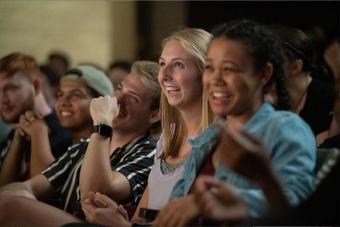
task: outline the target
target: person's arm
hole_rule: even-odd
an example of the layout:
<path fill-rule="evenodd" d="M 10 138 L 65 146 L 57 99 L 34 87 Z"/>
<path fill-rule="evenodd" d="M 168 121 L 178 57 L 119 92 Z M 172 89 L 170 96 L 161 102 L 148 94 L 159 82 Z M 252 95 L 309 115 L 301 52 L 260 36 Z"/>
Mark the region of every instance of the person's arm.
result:
<path fill-rule="evenodd" d="M 58 208 L 54 207 L 42 202 L 23 197 L 15 196 L 11 197 L 5 196 L 0 196 L 0 226 L 63 226 L 68 223 L 80 223 L 81 221 L 70 214 Z"/>
<path fill-rule="evenodd" d="M 131 219 L 132 222 L 144 223 L 145 221 L 145 219 L 139 216 L 140 207 L 141 208 L 146 208 L 148 207 L 149 193 L 148 186 L 147 186 L 144 191 L 144 192 L 142 196 L 134 213 L 134 214 Z"/>
<path fill-rule="evenodd" d="M 96 133 L 93 133 L 90 138 L 90 141 L 86 151 L 80 174 L 80 192 L 82 201 L 86 198 L 88 193 L 92 191 L 95 192 L 99 192 L 108 195 L 115 200 L 122 200 L 128 197 L 131 193 L 130 185 L 126 177 L 121 174 L 121 173 L 111 170 L 110 157 L 110 138 L 107 138 Z M 101 97 L 92 100 L 90 106 L 90 111 L 94 125 L 105 124 L 111 127 L 112 121 L 117 115 L 118 111 L 117 100 L 109 96 Z"/>
<path fill-rule="evenodd" d="M 18 182 L 9 184 L 4 186 L 0 188 L 0 195 L 15 196 L 22 196 L 30 198 L 42 199 L 46 198 L 51 195 L 55 192 L 53 187 L 46 177 L 42 175 L 38 175 L 24 182 Z"/>
<path fill-rule="evenodd" d="M 221 223 L 226 221 L 230 223 L 230 224 L 244 220 L 248 218 L 247 208 L 242 198 L 235 188 L 230 185 L 226 182 L 224 182 L 217 180 L 212 177 L 203 175 L 197 178 L 194 188 L 195 202 L 198 206 L 200 210 L 200 215 L 205 219 L 216 223 Z"/>
<path fill-rule="evenodd" d="M 22 128 L 25 132 L 31 139 L 31 148 L 30 171 L 30 177 L 39 174 L 43 170 L 55 160 L 55 158 L 52 153 L 49 140 L 48 134 L 48 130 L 49 130 L 47 125 L 41 117 L 35 116 L 32 112 L 28 111 L 22 116 Z"/>
<path fill-rule="evenodd" d="M 100 192 L 101 193 L 109 196 L 116 201 L 121 201 L 127 198 L 131 195 L 131 191 L 129 181 L 124 175 L 119 172 L 111 170 L 110 156 L 109 143 L 109 138 L 105 138 L 97 134 L 91 134 L 90 140 L 84 159 L 81 170 L 80 177 L 80 186 L 81 200 L 85 199 L 90 191 Z"/>
<path fill-rule="evenodd" d="M 289 203 L 283 190 L 280 182 L 272 166 L 271 161 L 266 148 L 262 142 L 253 135 L 242 129 L 234 129 L 227 127 L 223 127 L 218 147 L 215 154 L 220 154 L 221 161 L 226 165 L 224 169 L 220 167 L 225 173 L 234 179 L 238 178 L 238 189 L 248 205 L 253 211 L 252 216 L 256 213 L 259 214 L 263 213 L 267 205 L 274 210 L 283 210 L 290 207 Z M 259 187 L 259 189 L 249 185 L 250 184 L 239 177 L 242 176 L 249 180 L 252 183 Z M 264 203 L 264 196 L 267 200 L 268 204 Z M 234 170 L 237 174 L 235 176 Z"/>
<path fill-rule="evenodd" d="M 0 186 L 6 185 L 6 184 L 20 180 L 24 175 L 26 172 L 26 165 L 24 161 L 24 152 L 22 152 L 23 145 L 24 141 L 24 139 L 22 135 L 19 134 L 23 132 L 19 132 L 20 129 L 17 128 L 15 131 L 13 140 L 12 141 L 6 156 L 5 156 L 0 173 Z"/>
<path fill-rule="evenodd" d="M 175 198 L 171 200 L 161 209 L 156 218 L 153 224 L 153 226 L 185 226 L 187 225 L 197 217 L 198 217 L 200 211 L 198 206 L 196 202 L 195 203 L 195 198 L 194 194 L 190 194 L 179 198 Z"/>

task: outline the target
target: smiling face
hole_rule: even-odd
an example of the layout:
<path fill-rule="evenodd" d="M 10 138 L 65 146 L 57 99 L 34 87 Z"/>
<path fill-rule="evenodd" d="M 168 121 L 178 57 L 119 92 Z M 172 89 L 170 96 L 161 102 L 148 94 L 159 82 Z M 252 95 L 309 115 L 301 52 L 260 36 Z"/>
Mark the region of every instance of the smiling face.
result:
<path fill-rule="evenodd" d="M 159 60 L 160 68 L 158 79 L 163 93 L 166 97 L 169 104 L 179 109 L 190 108 L 192 105 L 196 105 L 202 96 L 202 89 L 201 78 L 200 73 L 196 65 L 195 57 L 188 52 L 177 39 L 171 39 L 166 42 L 163 49 Z"/>
<path fill-rule="evenodd" d="M 206 65 L 203 76 L 203 84 L 208 94 L 209 103 L 214 113 L 223 116 L 242 116 L 251 115 L 263 101 L 262 95 L 263 85 L 264 81 L 260 78 L 262 77 L 256 73 L 254 67 L 254 59 L 250 54 L 246 46 L 237 41 L 225 38 L 215 38 L 211 43 L 208 50 Z"/>
<path fill-rule="evenodd" d="M 150 118 L 153 111 L 150 109 L 152 97 L 151 92 L 148 87 L 144 85 L 140 77 L 135 74 L 131 73 L 126 76 L 120 86 L 120 89 L 115 92 L 119 106 L 120 106 L 119 114 L 113 121 L 113 129 L 126 132 L 134 132 L 139 131 L 145 132 L 151 125 Z"/>
<path fill-rule="evenodd" d="M 33 83 L 29 81 L 27 77 L 20 72 L 16 72 L 13 76 L 7 76 L 6 73 L 0 73 L 0 110 L 1 116 L 4 121 L 8 123 L 17 123 L 21 114 L 28 110 L 33 110 L 34 106 L 34 97 L 35 91 Z"/>
<path fill-rule="evenodd" d="M 72 130 L 78 130 L 92 127 L 92 122 L 89 109 L 90 104 L 92 97 L 88 89 L 85 85 L 85 82 L 79 79 L 76 80 L 64 80 L 60 81 L 59 88 L 57 92 L 57 97 L 55 107 L 58 118 L 62 127 Z"/>

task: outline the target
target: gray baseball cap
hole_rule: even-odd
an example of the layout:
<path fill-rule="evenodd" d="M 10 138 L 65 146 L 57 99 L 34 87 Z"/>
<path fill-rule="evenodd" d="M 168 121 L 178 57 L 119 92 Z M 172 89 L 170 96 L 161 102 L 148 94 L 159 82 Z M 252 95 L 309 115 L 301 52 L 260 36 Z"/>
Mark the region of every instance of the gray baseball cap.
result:
<path fill-rule="evenodd" d="M 81 78 L 86 82 L 87 86 L 91 88 L 97 92 L 101 95 L 105 96 L 106 95 L 112 95 L 114 90 L 113 87 L 112 82 L 111 82 L 103 71 L 90 65 L 80 65 L 67 71 L 65 75 L 61 78 L 61 81 L 66 80 L 75 80 Z"/>

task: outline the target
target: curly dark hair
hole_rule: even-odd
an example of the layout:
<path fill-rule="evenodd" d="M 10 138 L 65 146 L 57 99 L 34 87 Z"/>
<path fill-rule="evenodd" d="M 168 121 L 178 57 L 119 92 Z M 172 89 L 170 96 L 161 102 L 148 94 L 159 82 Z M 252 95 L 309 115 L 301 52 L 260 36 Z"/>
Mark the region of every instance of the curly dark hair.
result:
<path fill-rule="evenodd" d="M 248 48 L 249 52 L 253 58 L 255 63 L 254 67 L 257 72 L 261 72 L 267 63 L 271 63 L 273 67 L 273 74 L 271 78 L 264 87 L 263 93 L 267 93 L 271 85 L 275 83 L 278 99 L 276 104 L 278 109 L 285 110 L 290 110 L 290 101 L 285 81 L 283 69 L 283 63 L 284 61 L 282 48 L 277 36 L 265 26 L 257 23 L 258 22 L 247 20 L 238 20 L 236 21 L 232 21 L 218 26 L 212 31 L 213 39 L 222 37 L 240 42 Z"/>

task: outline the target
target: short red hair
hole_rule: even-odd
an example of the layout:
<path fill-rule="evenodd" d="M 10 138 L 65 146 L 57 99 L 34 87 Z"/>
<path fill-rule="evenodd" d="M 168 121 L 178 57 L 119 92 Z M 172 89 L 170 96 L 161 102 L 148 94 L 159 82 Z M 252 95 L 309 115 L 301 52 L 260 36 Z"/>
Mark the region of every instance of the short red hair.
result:
<path fill-rule="evenodd" d="M 29 80 L 33 82 L 33 81 L 41 76 L 40 68 L 39 67 L 36 61 L 32 56 L 23 54 L 18 52 L 14 52 L 0 59 L 0 73 L 5 73 L 7 77 L 11 77 L 12 76 L 16 73 L 18 72 L 22 72 Z"/>

